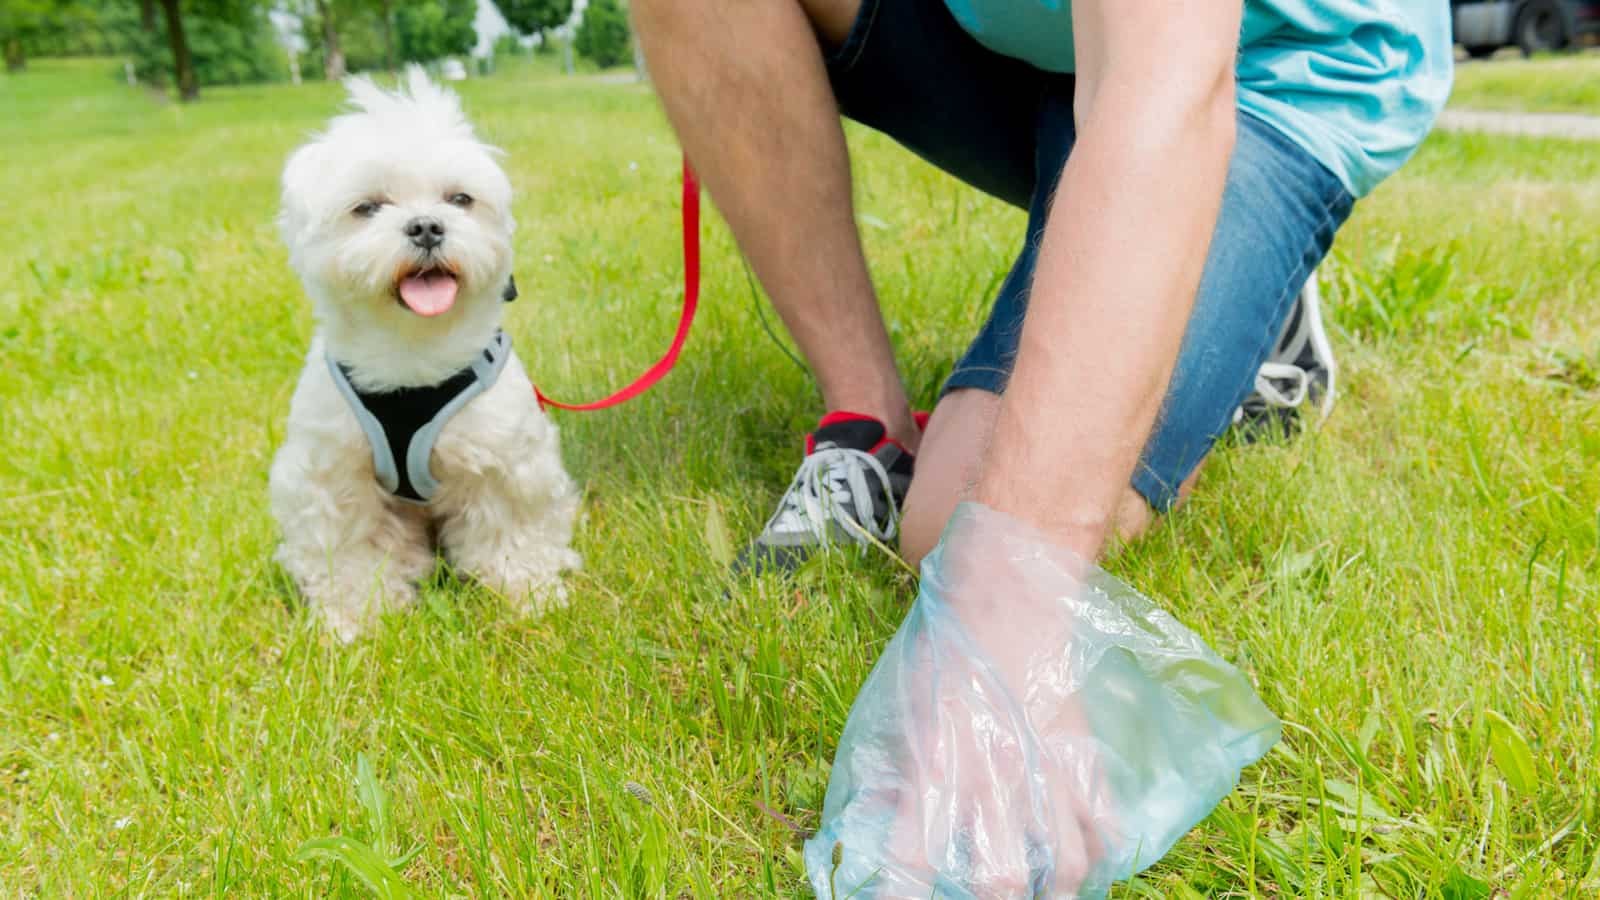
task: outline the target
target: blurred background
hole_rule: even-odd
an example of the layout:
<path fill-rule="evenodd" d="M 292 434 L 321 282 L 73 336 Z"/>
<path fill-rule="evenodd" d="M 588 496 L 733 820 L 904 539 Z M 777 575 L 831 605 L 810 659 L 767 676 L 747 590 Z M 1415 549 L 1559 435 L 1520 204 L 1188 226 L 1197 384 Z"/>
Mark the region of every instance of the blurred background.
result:
<path fill-rule="evenodd" d="M 0 36 L 8 72 L 21 72 L 39 58 L 76 57 L 115 58 L 121 79 L 171 92 L 182 101 L 194 100 L 208 86 L 338 79 L 346 73 L 396 69 L 406 63 L 426 63 L 436 75 L 451 81 L 491 73 L 501 64 L 538 61 L 568 74 L 634 62 L 624 0 L 349 0 L 0 0 Z"/>
<path fill-rule="evenodd" d="M 395 70 L 404 63 L 426 63 L 440 76 L 451 80 L 486 74 L 508 63 L 539 59 L 567 74 L 639 62 L 628 31 L 626 0 L 335 0 L 0 0 L 0 39 L 8 72 L 24 71 L 32 59 L 55 57 L 113 57 L 122 63 L 119 74 L 126 80 L 172 91 L 180 100 L 193 100 L 207 86 L 315 79 L 336 80 L 347 72 Z M 1451 0 L 1451 12 L 1460 59 L 1502 61 L 1580 52 L 1600 47 L 1600 0 Z M 1600 80 L 1600 68 L 1576 69 L 1551 79 L 1581 81 L 1592 90 Z"/>

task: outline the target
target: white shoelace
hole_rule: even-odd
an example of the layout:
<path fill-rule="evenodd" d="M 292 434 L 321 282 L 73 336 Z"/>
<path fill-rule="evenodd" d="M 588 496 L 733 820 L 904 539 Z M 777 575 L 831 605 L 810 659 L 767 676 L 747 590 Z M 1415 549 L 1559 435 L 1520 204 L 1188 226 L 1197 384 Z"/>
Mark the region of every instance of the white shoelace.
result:
<path fill-rule="evenodd" d="M 852 448 L 826 447 L 814 451 L 804 459 L 779 508 L 765 529 L 786 532 L 808 531 L 818 542 L 826 542 L 831 536 L 827 531 L 827 522 L 835 521 L 880 541 L 892 540 L 896 532 L 898 515 L 888 473 L 881 462 L 872 454 Z M 880 527 L 877 522 L 877 511 L 872 488 L 865 476 L 869 470 L 879 478 L 888 504 L 887 525 Z M 835 509 L 864 513 L 864 521 L 851 514 L 830 517 L 829 506 Z"/>
<path fill-rule="evenodd" d="M 1310 375 L 1299 366 L 1274 362 L 1264 362 L 1256 375 L 1254 389 L 1265 401 L 1269 407 L 1297 408 L 1305 402 L 1310 386 Z M 1279 382 L 1290 382 L 1287 391 L 1279 388 Z"/>

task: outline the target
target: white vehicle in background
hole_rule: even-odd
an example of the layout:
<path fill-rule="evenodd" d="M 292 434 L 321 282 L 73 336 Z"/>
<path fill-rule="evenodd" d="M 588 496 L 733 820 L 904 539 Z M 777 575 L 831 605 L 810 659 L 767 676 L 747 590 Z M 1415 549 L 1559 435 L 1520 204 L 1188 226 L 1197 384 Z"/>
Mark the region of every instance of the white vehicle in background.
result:
<path fill-rule="evenodd" d="M 1455 42 L 1462 45 L 1472 58 L 1484 58 L 1505 46 L 1517 45 L 1525 55 L 1574 47 L 1585 35 L 1600 35 L 1600 0 L 1450 0 Z"/>

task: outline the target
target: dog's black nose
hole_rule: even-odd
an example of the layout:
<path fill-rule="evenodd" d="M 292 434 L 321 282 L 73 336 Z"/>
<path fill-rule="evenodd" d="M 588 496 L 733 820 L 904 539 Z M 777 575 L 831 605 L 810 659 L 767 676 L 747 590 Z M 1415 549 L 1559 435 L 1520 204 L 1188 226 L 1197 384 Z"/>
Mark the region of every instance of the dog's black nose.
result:
<path fill-rule="evenodd" d="M 409 237 L 413 244 L 423 249 L 431 250 L 442 243 L 445 231 L 442 222 L 436 218 L 429 216 L 420 216 L 409 219 L 404 228 L 404 233 Z"/>

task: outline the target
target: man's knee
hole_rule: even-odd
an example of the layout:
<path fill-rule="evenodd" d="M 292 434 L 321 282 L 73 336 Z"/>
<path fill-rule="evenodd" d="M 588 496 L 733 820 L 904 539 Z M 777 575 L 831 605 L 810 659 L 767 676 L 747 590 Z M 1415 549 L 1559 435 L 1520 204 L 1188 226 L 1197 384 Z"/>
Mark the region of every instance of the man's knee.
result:
<path fill-rule="evenodd" d="M 919 569 L 923 559 L 936 546 L 945 523 L 936 519 L 930 514 L 925 514 L 926 505 L 910 506 L 902 518 L 898 546 L 901 557 L 912 569 Z"/>
<path fill-rule="evenodd" d="M 976 478 L 983 450 L 998 412 L 1000 400 L 997 394 L 973 388 L 958 388 L 940 400 L 924 434 L 917 460 L 916 474 L 903 508 L 899 547 L 902 557 L 915 568 L 936 545 L 952 513 Z"/>
<path fill-rule="evenodd" d="M 1131 543 L 1144 536 L 1154 522 L 1157 515 L 1147 502 L 1143 495 L 1130 487 L 1123 490 L 1114 520 L 1116 540 L 1122 543 Z"/>
<path fill-rule="evenodd" d="M 843 44 L 850 32 L 856 19 L 863 0 L 799 0 L 801 6 L 826 47 L 835 48 Z"/>
<path fill-rule="evenodd" d="M 1116 538 L 1123 543 L 1131 543 L 1144 536 L 1158 519 L 1158 515 L 1140 492 L 1130 486 L 1123 491 L 1115 519 Z M 1203 459 L 1181 484 L 1172 509 L 1182 505 L 1193 491 L 1204 463 Z"/>

